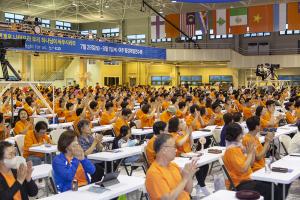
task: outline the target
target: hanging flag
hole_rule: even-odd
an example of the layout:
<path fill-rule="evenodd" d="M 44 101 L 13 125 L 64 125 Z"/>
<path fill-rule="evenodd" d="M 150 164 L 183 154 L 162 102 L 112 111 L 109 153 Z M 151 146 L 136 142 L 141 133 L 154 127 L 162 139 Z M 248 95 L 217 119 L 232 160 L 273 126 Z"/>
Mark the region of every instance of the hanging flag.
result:
<path fill-rule="evenodd" d="M 273 28 L 274 24 L 273 19 L 273 5 L 265 5 L 263 6 L 257 6 L 249 7 L 248 10 L 248 15 L 249 31 L 250 33 L 261 32 L 273 32 Z"/>
<path fill-rule="evenodd" d="M 201 30 L 203 34 L 207 34 L 208 30 L 208 12 L 206 11 L 199 11 L 201 12 L 196 12 L 195 15 L 196 20 L 195 21 L 196 26 L 196 30 Z"/>
<path fill-rule="evenodd" d="M 166 37 L 165 28 L 165 21 L 159 16 L 151 16 L 151 39 L 159 39 L 164 38 Z"/>
<path fill-rule="evenodd" d="M 187 13 L 186 16 L 186 33 L 189 37 L 193 37 L 195 34 L 195 12 L 190 12 L 192 13 Z"/>
<path fill-rule="evenodd" d="M 216 12 L 216 35 L 222 35 L 227 34 L 227 26 L 226 13 L 226 9 L 217 9 Z"/>
<path fill-rule="evenodd" d="M 290 30 L 300 30 L 300 2 L 295 2 L 293 3 L 288 3 L 287 8 L 288 18 L 287 16 L 288 28 Z"/>
<path fill-rule="evenodd" d="M 167 21 L 165 25 L 165 29 L 166 37 L 169 38 L 176 38 L 180 36 L 180 32 L 176 29 L 170 24 Z M 170 21 L 173 24 L 178 28 L 180 28 L 180 15 L 178 14 L 170 14 L 165 16 L 166 20 Z"/>
<path fill-rule="evenodd" d="M 274 31 L 282 31 L 286 30 L 287 16 L 287 10 L 286 3 L 282 3 L 278 4 L 274 4 Z"/>
<path fill-rule="evenodd" d="M 186 22 L 186 13 L 181 13 L 180 16 L 180 30 L 185 33 L 187 32 L 186 25 L 187 25 Z M 181 37 L 185 37 L 184 36 L 181 32 L 181 35 L 180 33 Z"/>
<path fill-rule="evenodd" d="M 247 26 L 248 22 L 247 18 L 248 16 L 248 12 L 246 7 L 241 7 L 243 8 L 231 8 L 229 11 L 230 18 L 229 29 L 229 33 L 232 34 L 243 34 L 247 32 Z"/>

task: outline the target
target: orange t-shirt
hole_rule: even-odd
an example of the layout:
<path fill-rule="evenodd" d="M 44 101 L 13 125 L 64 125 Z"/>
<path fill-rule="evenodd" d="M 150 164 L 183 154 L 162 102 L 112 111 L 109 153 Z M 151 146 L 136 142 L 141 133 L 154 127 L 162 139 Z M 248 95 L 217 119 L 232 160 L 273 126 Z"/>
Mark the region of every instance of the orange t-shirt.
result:
<path fill-rule="evenodd" d="M 160 120 L 166 123 L 168 123 L 171 118 L 172 118 L 171 114 L 170 114 L 166 111 L 164 111 L 160 116 Z"/>
<path fill-rule="evenodd" d="M 168 166 L 164 167 L 159 165 L 155 160 L 147 172 L 145 186 L 146 184 L 146 188 L 151 200 L 159 200 L 163 197 L 162 196 L 169 193 L 177 187 L 180 183 L 182 181 L 181 170 L 176 164 L 171 162 Z M 177 199 L 180 200 L 190 200 L 190 197 L 188 192 L 184 191 L 182 191 L 179 195 Z"/>
<path fill-rule="evenodd" d="M 33 110 L 26 102 L 24 105 L 24 108 L 27 112 L 30 117 L 33 113 Z"/>
<path fill-rule="evenodd" d="M 77 169 L 73 180 L 77 180 L 78 184 L 79 187 L 84 186 L 88 184 L 88 181 L 87 181 L 84 169 L 81 163 L 79 162 L 78 168 Z M 71 163 L 69 162 L 73 159 L 71 158 L 67 158 L 68 162 Z"/>
<path fill-rule="evenodd" d="M 2 173 L 3 176 L 8 186 L 8 187 L 12 187 L 16 180 L 12 173 L 8 173 L 6 174 Z M 13 198 L 13 200 L 22 200 L 21 193 L 19 189 L 14 195 Z"/>
<path fill-rule="evenodd" d="M 114 120 L 115 114 L 114 112 L 113 112 L 109 114 L 109 113 L 105 111 L 104 113 L 103 111 L 103 113 L 100 120 L 100 124 L 102 125 L 106 125 L 110 124 L 110 122 L 113 118 Z"/>
<path fill-rule="evenodd" d="M 128 126 L 128 124 L 123 118 L 119 117 L 116 121 L 116 123 L 115 123 L 113 128 L 114 128 L 115 135 L 117 138 L 120 134 L 120 130 L 122 126 Z"/>
<path fill-rule="evenodd" d="M 162 104 L 162 109 L 165 110 L 169 107 L 170 103 L 168 101 L 164 101 Z"/>
<path fill-rule="evenodd" d="M 140 120 L 142 115 L 144 114 L 142 110 L 140 108 L 138 111 L 137 109 L 136 115 L 136 119 L 139 120 Z"/>
<path fill-rule="evenodd" d="M 186 117 L 186 125 L 188 126 L 192 126 L 192 124 L 194 120 L 195 119 L 193 115 L 188 115 L 190 116 Z M 199 120 L 197 120 L 195 125 L 192 127 L 194 131 L 199 130 L 201 128 L 201 124 Z"/>
<path fill-rule="evenodd" d="M 296 108 L 295 111 L 296 109 L 296 116 L 299 121 L 300 117 L 300 108 Z"/>
<path fill-rule="evenodd" d="M 253 116 L 251 109 L 252 108 L 247 107 L 243 107 L 243 114 L 245 119 L 247 119 Z"/>
<path fill-rule="evenodd" d="M 4 140 L 9 137 L 9 132 L 7 128 L 4 124 L 0 124 L 0 140 Z"/>
<path fill-rule="evenodd" d="M 289 111 L 285 113 L 286 115 L 286 119 L 288 124 L 294 124 L 297 120 L 297 118 L 295 116 L 291 115 L 293 114 Z"/>
<path fill-rule="evenodd" d="M 27 130 L 33 130 L 33 126 L 32 126 L 31 122 L 27 121 L 24 123 L 24 122 L 20 120 L 15 124 L 14 131 L 15 135 L 17 135 L 21 133 L 29 124 L 31 125 L 29 129 Z"/>
<path fill-rule="evenodd" d="M 150 118 L 149 118 L 147 114 L 143 113 L 141 116 L 140 121 L 141 119 L 141 128 L 148 127 L 152 127 L 154 123 L 155 119 L 155 118 L 154 116 Z"/>
<path fill-rule="evenodd" d="M 77 118 L 76 112 L 74 111 L 65 110 L 64 112 L 65 120 L 68 122 L 72 122 L 76 120 Z"/>
<path fill-rule="evenodd" d="M 29 157 L 30 155 L 42 158 L 44 157 L 44 155 L 43 153 L 31 152 L 30 153 L 29 148 L 33 145 L 41 143 L 45 142 L 44 141 L 44 139 L 47 143 L 51 143 L 50 139 L 46 134 L 45 136 L 38 139 L 36 138 L 33 130 L 29 130 L 25 136 L 24 140 L 24 144 L 23 151 L 24 151 L 23 156 L 25 158 Z"/>
<path fill-rule="evenodd" d="M 215 125 L 219 126 L 223 126 L 224 125 L 223 114 L 221 113 L 215 113 L 216 118 L 215 119 Z"/>
<path fill-rule="evenodd" d="M 243 140 L 242 142 L 244 146 L 246 146 L 250 143 L 254 143 L 256 147 L 256 154 L 260 153 L 263 149 L 263 147 L 258 138 L 248 133 L 244 135 Z M 255 160 L 252 167 L 252 171 L 254 172 L 264 167 L 265 167 L 265 160 L 263 157 L 262 159 L 257 161 L 258 160 Z"/>
<path fill-rule="evenodd" d="M 154 142 L 156 138 L 156 136 L 153 136 L 148 142 L 146 148 L 146 153 L 145 151 L 147 158 L 147 159 L 149 163 L 150 166 L 153 162 L 154 162 L 156 154 L 154 150 Z"/>
<path fill-rule="evenodd" d="M 183 114 L 184 113 L 180 110 L 178 108 L 175 115 L 177 115 L 175 116 L 181 119 L 185 117 Z"/>
<path fill-rule="evenodd" d="M 187 139 L 185 143 L 181 146 L 178 145 L 178 144 L 182 138 L 186 136 L 187 133 L 183 131 L 178 133 L 175 132 L 171 133 L 171 134 L 175 140 L 177 149 L 176 155 L 179 156 L 182 154 L 180 153 L 188 153 L 192 151 L 192 148 L 190 142 L 190 138 Z"/>
<path fill-rule="evenodd" d="M 214 114 L 213 110 L 211 109 L 213 108 L 206 108 L 207 115 L 206 113 L 207 117 L 211 119 Z"/>
<path fill-rule="evenodd" d="M 262 117 L 260 117 L 260 126 L 261 130 L 262 130 L 269 127 L 268 123 L 270 122 L 266 120 Z"/>
<path fill-rule="evenodd" d="M 227 149 L 226 150 L 223 159 L 224 160 L 224 164 L 233 182 L 234 186 L 238 186 L 241 182 L 245 181 L 250 180 L 250 176 L 252 172 L 251 168 L 248 169 L 247 172 L 241 172 L 241 169 L 244 165 L 247 159 L 245 155 L 243 153 L 241 148 L 239 147 L 231 147 Z M 229 183 L 227 180 L 226 183 L 227 189 L 229 185 Z"/>

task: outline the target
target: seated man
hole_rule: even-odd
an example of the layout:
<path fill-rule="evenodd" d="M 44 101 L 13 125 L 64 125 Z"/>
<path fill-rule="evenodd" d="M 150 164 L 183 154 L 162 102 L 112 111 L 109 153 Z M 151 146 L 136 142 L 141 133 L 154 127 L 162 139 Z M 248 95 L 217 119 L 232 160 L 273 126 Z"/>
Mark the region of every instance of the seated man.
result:
<path fill-rule="evenodd" d="M 233 115 L 230 113 L 225 113 L 223 116 L 223 117 L 225 124 L 222 129 L 221 131 L 220 142 L 220 146 L 226 146 L 226 142 L 225 140 L 227 129 L 226 129 L 228 125 L 232 123 L 233 121 Z"/>
<path fill-rule="evenodd" d="M 30 147 L 39 146 L 45 143 L 52 144 L 52 142 L 48 135 L 46 134 L 48 127 L 47 123 L 43 121 L 38 121 L 40 122 L 37 122 L 34 128 L 34 132 L 33 130 L 28 130 L 27 134 L 25 135 L 24 144 L 23 151 L 24 149 L 23 157 L 27 159 L 27 160 L 31 160 L 34 166 L 37 165 L 41 164 L 41 161 L 43 161 L 45 157 L 46 156 L 42 153 L 38 153 L 29 151 L 29 149 Z"/>
<path fill-rule="evenodd" d="M 115 123 L 118 117 L 119 117 L 119 113 L 116 114 L 114 111 L 114 106 L 112 102 L 106 102 L 105 106 L 105 110 L 102 115 L 100 121 L 100 125 L 106 125 L 110 124 Z"/>
<path fill-rule="evenodd" d="M 115 136 L 118 137 L 120 133 L 120 130 L 122 126 L 128 126 L 128 121 L 129 123 L 132 113 L 133 112 L 129 109 L 126 108 L 122 110 L 122 115 L 119 117 L 118 118 L 115 123 L 113 129 L 114 127 Z"/>
<path fill-rule="evenodd" d="M 156 154 L 156 158 L 147 172 L 146 179 L 146 188 L 151 200 L 169 199 L 188 200 L 190 199 L 190 194 L 193 188 L 193 176 L 197 170 L 196 161 L 186 164 L 182 171 L 175 163 L 172 163 L 176 155 L 176 150 L 175 141 L 171 135 L 167 134 L 162 134 L 157 137 L 154 143 L 154 149 Z"/>

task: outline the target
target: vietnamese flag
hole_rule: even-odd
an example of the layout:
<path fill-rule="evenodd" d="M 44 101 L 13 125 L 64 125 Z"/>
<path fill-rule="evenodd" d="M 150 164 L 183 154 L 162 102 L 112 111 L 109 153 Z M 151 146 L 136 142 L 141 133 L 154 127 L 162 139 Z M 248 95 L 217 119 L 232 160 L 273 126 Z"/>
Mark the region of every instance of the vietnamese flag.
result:
<path fill-rule="evenodd" d="M 248 8 L 248 21 L 249 31 L 250 33 L 261 32 L 273 32 L 274 28 L 273 10 L 274 6 L 272 5 L 265 5 L 261 6 L 253 6 Z"/>

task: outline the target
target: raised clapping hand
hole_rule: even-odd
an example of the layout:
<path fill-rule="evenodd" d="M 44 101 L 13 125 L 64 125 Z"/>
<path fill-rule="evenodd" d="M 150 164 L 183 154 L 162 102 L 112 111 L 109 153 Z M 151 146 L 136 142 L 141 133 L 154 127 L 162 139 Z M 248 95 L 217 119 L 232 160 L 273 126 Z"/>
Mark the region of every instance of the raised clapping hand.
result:
<path fill-rule="evenodd" d="M 192 160 L 192 162 L 185 164 L 184 169 L 183 167 L 182 174 L 183 178 L 187 179 L 188 180 L 192 179 L 194 175 L 198 169 L 197 163 L 197 159 L 193 159 L 195 160 Z"/>
<path fill-rule="evenodd" d="M 25 180 L 27 176 L 27 167 L 22 163 L 19 167 L 19 169 L 17 171 L 17 180 L 20 184 L 24 184 L 23 183 Z"/>

